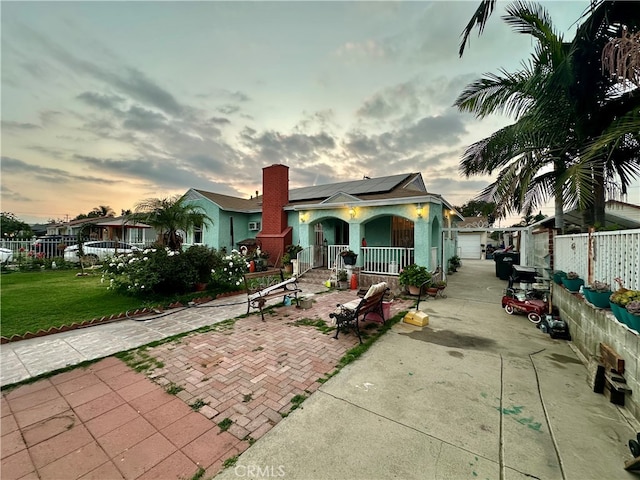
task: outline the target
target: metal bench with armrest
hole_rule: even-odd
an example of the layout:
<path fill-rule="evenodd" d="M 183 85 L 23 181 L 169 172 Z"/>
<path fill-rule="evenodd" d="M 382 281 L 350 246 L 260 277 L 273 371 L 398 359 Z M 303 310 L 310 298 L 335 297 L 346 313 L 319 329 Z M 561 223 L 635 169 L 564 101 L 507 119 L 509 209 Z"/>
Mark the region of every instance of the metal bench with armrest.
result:
<path fill-rule="evenodd" d="M 334 338 L 338 338 L 340 330 L 344 331 L 349 328 L 354 329 L 362 345 L 362 340 L 358 325 L 360 319 L 364 321 L 369 314 L 376 314 L 381 320 L 383 324 L 385 321 L 382 303 L 389 289 L 385 282 L 372 285 L 367 292 L 362 298 L 358 298 L 344 304 L 337 304 L 338 310 L 328 315 L 335 320 L 336 328 L 336 333 Z"/>

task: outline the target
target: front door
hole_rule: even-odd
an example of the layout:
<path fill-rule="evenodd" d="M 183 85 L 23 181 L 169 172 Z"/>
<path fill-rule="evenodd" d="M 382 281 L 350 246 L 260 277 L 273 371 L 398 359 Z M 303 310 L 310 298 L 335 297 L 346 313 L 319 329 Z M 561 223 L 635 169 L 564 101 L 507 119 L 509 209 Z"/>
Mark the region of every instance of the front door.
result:
<path fill-rule="evenodd" d="M 314 234 L 313 257 L 313 263 L 312 268 L 321 267 L 327 267 L 327 259 L 324 235 L 321 222 L 314 225 Z"/>

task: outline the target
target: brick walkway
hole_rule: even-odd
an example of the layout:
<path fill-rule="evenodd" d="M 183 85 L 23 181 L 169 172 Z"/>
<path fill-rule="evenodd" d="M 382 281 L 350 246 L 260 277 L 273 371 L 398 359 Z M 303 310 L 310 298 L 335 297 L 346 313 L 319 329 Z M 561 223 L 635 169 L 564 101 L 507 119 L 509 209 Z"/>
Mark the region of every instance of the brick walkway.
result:
<path fill-rule="evenodd" d="M 339 359 L 358 342 L 353 334 L 341 334 L 337 341 L 312 326 L 294 326 L 299 319 L 327 319 L 336 304 L 353 298 L 353 292 L 346 291 L 317 296 L 312 310 L 280 307 L 262 323 L 257 316 L 238 319 L 231 328 L 188 336 L 145 351 L 165 366 L 150 373 L 152 380 L 137 372 L 112 356 L 86 368 L 78 368 L 10 391 L 2 395 L 1 454 L 3 479 L 37 478 L 130 479 L 191 478 L 201 466 L 207 479 L 218 472 L 225 460 L 242 452 L 280 421 L 293 405 L 290 401 L 297 395 L 308 396 L 319 387 L 318 379 L 333 371 Z M 410 302 L 395 300 L 391 313 L 410 307 Z M 170 384 L 184 389 L 173 396 L 165 390 Z M 216 425 L 226 419 L 232 422 L 226 432 Z"/>

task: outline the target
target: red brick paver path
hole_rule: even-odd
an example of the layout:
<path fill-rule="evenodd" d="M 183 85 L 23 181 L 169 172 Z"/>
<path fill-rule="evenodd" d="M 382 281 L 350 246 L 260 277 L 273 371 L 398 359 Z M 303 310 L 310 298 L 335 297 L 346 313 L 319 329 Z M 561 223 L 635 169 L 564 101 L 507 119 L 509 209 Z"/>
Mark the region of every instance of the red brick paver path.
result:
<path fill-rule="evenodd" d="M 353 299 L 353 292 L 337 292 L 316 297 L 318 302 L 309 311 L 283 306 L 263 322 L 256 316 L 240 319 L 229 329 L 193 335 L 147 350 L 148 354 L 165 364 L 163 369 L 152 372 L 155 382 L 111 356 L 86 368 L 79 368 L 3 393 L 1 401 L 1 479 L 126 479 L 191 478 L 200 467 L 206 469 L 206 479 L 218 472 L 224 460 L 239 454 L 249 446 L 249 439 L 258 439 L 283 418 L 282 414 L 290 411 L 294 395 L 308 395 L 319 387 L 318 379 L 333 371 L 338 361 L 358 340 L 353 334 L 341 334 L 337 341 L 311 326 L 296 326 L 292 323 L 302 318 L 326 319 L 337 303 Z M 163 387 L 172 383 L 185 389 L 176 396 L 168 394 Z M 395 300 L 392 313 L 409 306 L 409 302 Z M 224 433 L 216 424 L 227 418 L 233 422 Z M 198 400 L 207 404 L 197 411 L 189 407 Z"/>

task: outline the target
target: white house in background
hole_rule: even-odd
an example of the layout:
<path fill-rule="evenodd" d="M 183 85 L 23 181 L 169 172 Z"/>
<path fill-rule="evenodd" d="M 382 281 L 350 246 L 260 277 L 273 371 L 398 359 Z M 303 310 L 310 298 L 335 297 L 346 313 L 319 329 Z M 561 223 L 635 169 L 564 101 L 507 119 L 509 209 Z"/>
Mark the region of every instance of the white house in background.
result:
<path fill-rule="evenodd" d="M 482 259 L 484 250 L 488 242 L 490 243 L 487 230 L 490 226 L 487 217 L 482 216 L 476 217 L 465 217 L 464 220 L 457 225 L 458 231 L 458 254 L 461 259 Z"/>
<path fill-rule="evenodd" d="M 129 220 L 125 217 L 101 217 L 87 218 L 60 223 L 47 225 L 47 235 L 53 235 L 76 236 L 82 227 L 87 224 L 91 224 L 91 227 L 87 230 L 86 234 L 89 240 L 118 240 L 135 244 L 149 244 L 156 240 L 157 234 L 155 230 L 148 225 L 141 223 L 135 223 Z"/>

